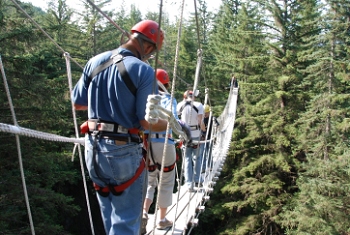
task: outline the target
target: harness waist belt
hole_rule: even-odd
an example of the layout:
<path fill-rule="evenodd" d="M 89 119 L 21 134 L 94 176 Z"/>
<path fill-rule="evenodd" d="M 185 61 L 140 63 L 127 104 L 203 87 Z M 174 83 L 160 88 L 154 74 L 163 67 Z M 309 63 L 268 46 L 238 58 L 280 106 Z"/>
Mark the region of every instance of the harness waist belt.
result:
<path fill-rule="evenodd" d="M 190 143 L 192 144 L 188 144 L 187 147 L 190 147 L 194 149 L 197 149 L 199 145 L 197 144 Z"/>
<path fill-rule="evenodd" d="M 142 143 L 142 139 L 138 136 L 133 135 L 125 136 L 117 135 L 114 133 L 102 133 L 101 136 L 101 138 L 105 138 L 114 140 L 123 141 L 124 141 L 126 145 L 126 143 L 134 142 L 138 143 Z"/>
<path fill-rule="evenodd" d="M 148 135 L 152 138 L 166 138 L 167 137 L 166 134 L 163 134 L 155 133 L 150 135 Z M 171 136 L 169 133 L 168 138 L 171 138 Z"/>
<path fill-rule="evenodd" d="M 102 131 L 105 132 L 109 132 L 121 134 L 138 134 L 139 130 L 136 128 L 129 129 L 122 126 L 116 123 L 103 122 L 99 121 L 95 121 L 89 120 L 88 123 L 89 131 L 92 132 L 96 130 Z M 96 129 L 96 125 L 97 123 L 97 127 Z"/>
<path fill-rule="evenodd" d="M 198 130 L 199 129 L 198 125 L 191 125 L 190 128 L 192 130 Z"/>

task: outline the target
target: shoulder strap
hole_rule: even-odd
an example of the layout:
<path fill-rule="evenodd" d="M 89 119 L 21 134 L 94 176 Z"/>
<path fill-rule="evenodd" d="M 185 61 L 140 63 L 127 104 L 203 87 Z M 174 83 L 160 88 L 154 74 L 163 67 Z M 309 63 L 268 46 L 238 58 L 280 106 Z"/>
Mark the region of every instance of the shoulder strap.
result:
<path fill-rule="evenodd" d="M 179 110 L 180 114 L 182 113 L 183 109 L 187 106 L 188 102 L 186 101 L 181 107 Z"/>
<path fill-rule="evenodd" d="M 181 114 L 185 106 L 190 105 L 191 105 L 191 102 L 189 101 L 185 101 L 187 102 L 183 105 L 182 106 L 179 110 L 180 115 Z M 193 109 L 198 113 L 198 108 L 197 107 L 193 105 Z"/>
<path fill-rule="evenodd" d="M 197 107 L 193 105 L 193 109 L 198 113 L 198 108 Z"/>
<path fill-rule="evenodd" d="M 109 67 L 110 66 L 115 63 L 117 66 L 123 80 L 126 85 L 130 91 L 135 97 L 137 90 L 126 70 L 123 60 L 125 56 L 135 56 L 131 53 L 127 52 L 122 54 L 117 54 L 119 53 L 115 50 L 112 51 L 112 56 L 105 62 L 96 67 L 92 72 L 89 77 L 89 84 L 97 74 L 98 74 Z"/>
<path fill-rule="evenodd" d="M 193 109 L 198 113 L 198 108 L 194 105 L 192 105 Z M 189 101 L 187 101 L 185 105 L 186 107 L 186 105 L 190 105 L 191 107 L 191 102 Z"/>
<path fill-rule="evenodd" d="M 101 64 L 95 68 L 92 72 L 89 77 L 89 85 L 90 83 L 97 74 L 98 74 L 113 64 L 113 60 L 112 59 L 108 59 L 107 61 L 102 64 Z"/>
<path fill-rule="evenodd" d="M 124 82 L 130 91 L 135 97 L 136 95 L 137 90 L 130 77 L 126 70 L 123 60 L 124 56 L 119 54 L 115 57 L 120 57 L 120 59 L 116 58 L 117 59 L 116 63 L 119 71 Z M 115 60 L 114 58 L 113 60 Z"/>
<path fill-rule="evenodd" d="M 181 114 L 183 110 L 186 105 L 185 104 L 183 105 L 182 106 L 179 110 L 180 115 Z"/>

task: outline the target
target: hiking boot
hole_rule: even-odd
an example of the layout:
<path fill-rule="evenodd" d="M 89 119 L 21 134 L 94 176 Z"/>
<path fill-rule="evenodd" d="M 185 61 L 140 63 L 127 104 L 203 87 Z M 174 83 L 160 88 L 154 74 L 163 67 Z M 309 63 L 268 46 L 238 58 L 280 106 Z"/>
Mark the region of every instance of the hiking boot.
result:
<path fill-rule="evenodd" d="M 160 221 L 157 225 L 157 229 L 161 230 L 165 230 L 172 227 L 173 226 L 173 222 L 168 220 L 165 218 L 165 221 Z"/>
<path fill-rule="evenodd" d="M 143 213 L 142 222 L 141 229 L 141 233 L 142 235 L 147 233 L 146 227 L 147 227 L 148 218 L 148 214 L 147 213 Z"/>

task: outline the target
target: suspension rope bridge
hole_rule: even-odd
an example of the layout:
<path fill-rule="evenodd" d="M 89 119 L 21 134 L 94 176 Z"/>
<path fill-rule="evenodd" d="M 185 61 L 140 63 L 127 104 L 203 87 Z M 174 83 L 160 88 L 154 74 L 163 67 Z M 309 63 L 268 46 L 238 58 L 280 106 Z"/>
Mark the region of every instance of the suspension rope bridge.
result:
<path fill-rule="evenodd" d="M 176 191 L 173 195 L 173 204 L 168 208 L 167 215 L 175 224 L 167 230 L 157 230 L 155 225 L 157 212 L 150 216 L 147 225 L 147 234 L 189 234 L 198 224 L 198 217 L 205 209 L 205 205 L 208 200 L 219 177 L 228 152 L 234 127 L 238 92 L 239 88 L 231 86 L 226 105 L 222 113 L 218 118 L 220 125 L 213 129 L 210 139 L 206 141 L 200 141 L 200 144 L 208 145 L 212 151 L 205 151 L 204 154 L 208 155 L 205 162 L 201 162 L 201 169 L 206 169 L 202 171 L 203 187 L 195 187 L 195 191 L 190 191 L 181 186 L 183 167 L 176 169 L 178 173 L 177 178 L 178 186 Z M 17 120 L 13 105 L 4 67 L 0 55 L 0 67 L 14 125 L 12 125 L 0 122 L 0 132 L 4 132 L 16 135 L 17 148 L 23 188 L 32 235 L 35 234 L 35 228 L 31 214 L 30 205 L 26 188 L 25 176 L 22 161 L 20 142 L 19 136 L 21 135 L 33 138 L 37 138 L 50 141 L 74 143 L 73 156 L 78 152 L 80 161 L 82 175 L 84 183 L 84 187 L 92 234 L 94 234 L 94 225 L 91 213 L 84 171 L 84 165 L 81 148 L 84 143 L 84 139 L 79 137 L 79 131 L 74 108 L 72 107 L 76 138 L 61 136 L 57 135 L 30 129 L 19 126 Z M 77 62 L 72 59 L 69 54 L 60 47 L 40 27 L 14 0 L 11 0 L 18 8 L 24 12 L 27 17 L 31 19 L 36 26 L 40 28 L 43 32 L 64 54 L 66 61 L 67 73 L 69 90 L 72 91 L 72 80 L 70 68 L 70 60 L 77 64 Z M 181 30 L 182 12 L 179 26 L 178 41 L 176 49 L 173 83 L 171 93 L 172 99 L 174 93 L 179 47 L 179 43 L 181 35 Z M 198 59 L 194 84 L 193 91 L 197 89 L 202 61 L 202 49 L 197 50 Z M 169 118 L 169 122 L 176 122 L 173 126 L 177 124 L 175 119 Z M 162 116 L 167 116 L 171 115 L 166 110 L 162 110 L 166 113 Z M 210 157 L 212 160 L 212 167 L 208 167 Z M 205 104 L 208 104 L 208 95 L 206 93 Z M 93 7 L 97 8 L 94 4 L 87 0 Z M 184 0 L 182 3 L 182 11 L 183 13 Z M 122 30 L 123 34 L 127 35 L 126 31 Z M 162 7 L 162 0 L 160 5 Z M 210 118 L 212 114 L 210 111 Z M 83 67 L 78 64 L 79 67 Z"/>

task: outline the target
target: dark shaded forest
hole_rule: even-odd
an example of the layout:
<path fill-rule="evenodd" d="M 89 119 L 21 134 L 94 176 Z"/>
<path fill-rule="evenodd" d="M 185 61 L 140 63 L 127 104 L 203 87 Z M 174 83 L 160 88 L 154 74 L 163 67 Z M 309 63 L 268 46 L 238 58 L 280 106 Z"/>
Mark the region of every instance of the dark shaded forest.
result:
<path fill-rule="evenodd" d="M 222 173 L 204 213 L 199 218 L 199 225 L 191 233 L 197 235 L 276 235 L 280 234 L 297 235 L 350 235 L 350 10 L 350 0 L 251 0 L 221 0 L 218 13 L 208 11 L 206 1 L 197 0 L 198 12 L 183 21 L 180 40 L 178 42 L 179 21 L 173 22 L 162 13 L 161 25 L 166 33 L 165 43 L 159 55 L 159 67 L 168 71 L 176 86 L 175 98 L 180 101 L 184 91 L 193 85 L 198 57 L 197 50 L 202 49 L 203 62 L 198 88 L 201 92 L 199 98 L 203 100 L 205 88 L 209 90 L 210 103 L 216 116 L 220 115 L 228 96 L 227 86 L 233 73 L 238 80 L 240 87 L 235 126 L 230 149 Z M 66 0 L 51 0 L 47 11 L 22 2 L 16 1 L 32 19 L 28 18 L 11 0 L 0 0 L 0 53 L 19 126 L 68 137 L 75 135 L 64 52 L 68 52 L 77 63 L 71 63 L 73 82 L 77 81 L 87 60 L 98 53 L 119 47 L 123 34 L 89 4 L 83 4 L 79 12 L 68 7 Z M 82 173 L 88 186 L 88 195 L 94 220 L 95 234 L 104 235 L 97 202 L 87 172 L 81 173 L 81 161 L 76 153 L 72 158 L 73 144 L 47 141 L 21 136 L 19 149 L 14 135 L 0 132 L 0 234 L 8 235 L 31 234 L 18 157 L 18 148 L 21 152 L 25 178 L 36 234 L 69 235 L 91 234 L 91 230 L 83 183 Z M 128 12 L 124 1 L 118 11 L 107 10 L 111 0 L 104 1 L 96 0 L 95 4 L 103 9 L 110 18 L 123 29 L 127 31 L 136 23 L 144 19 L 152 19 L 158 22 L 159 12 L 148 12 L 144 15 L 133 5 Z M 3 81 L 0 86 L 0 123 L 14 124 L 5 86 Z M 78 112 L 78 123 L 82 123 L 87 116 L 85 112 Z M 49 40 L 32 20 L 36 22 L 55 42 Z M 178 60 L 176 77 L 173 73 L 176 59 Z M 179 55 L 175 58 L 176 44 L 179 43 Z"/>

